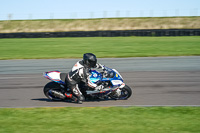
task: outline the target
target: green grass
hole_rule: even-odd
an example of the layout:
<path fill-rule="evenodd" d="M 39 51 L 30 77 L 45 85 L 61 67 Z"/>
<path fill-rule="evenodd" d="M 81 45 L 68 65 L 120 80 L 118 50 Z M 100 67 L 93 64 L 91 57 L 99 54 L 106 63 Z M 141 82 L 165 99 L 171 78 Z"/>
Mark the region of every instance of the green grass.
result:
<path fill-rule="evenodd" d="M 125 107 L 104 107 L 86 108 L 67 107 L 63 108 L 39 108 L 5 109 L 0 109 L 0 133 L 46 133 L 44 132 L 53 133 L 69 133 L 71 132 L 88 133 L 134 133 L 132 132 L 139 133 L 199 133 L 200 129 L 199 122 L 200 124 L 200 107 Z"/>
<path fill-rule="evenodd" d="M 9 59 L 37 59 L 60 58 L 81 58 L 83 53 L 90 52 L 96 54 L 98 58 L 111 57 L 138 57 L 173 56 L 185 56 L 200 55 L 200 37 L 196 36 L 192 36 L 188 37 L 105 37 L 71 38 L 45 38 L 23 39 L 0 39 L 0 60 Z"/>

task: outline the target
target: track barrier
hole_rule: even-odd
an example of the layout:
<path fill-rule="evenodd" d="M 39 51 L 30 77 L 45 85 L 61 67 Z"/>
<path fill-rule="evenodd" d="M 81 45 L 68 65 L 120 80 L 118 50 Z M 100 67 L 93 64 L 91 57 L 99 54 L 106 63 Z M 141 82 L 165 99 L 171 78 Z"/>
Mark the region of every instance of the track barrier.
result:
<path fill-rule="evenodd" d="M 0 38 L 47 38 L 64 37 L 116 37 L 123 36 L 121 37 L 130 36 L 158 36 L 156 37 L 163 36 L 200 36 L 200 29 L 148 29 L 144 30 L 125 30 L 107 31 L 82 31 L 64 32 L 47 32 L 29 33 L 0 33 Z"/>

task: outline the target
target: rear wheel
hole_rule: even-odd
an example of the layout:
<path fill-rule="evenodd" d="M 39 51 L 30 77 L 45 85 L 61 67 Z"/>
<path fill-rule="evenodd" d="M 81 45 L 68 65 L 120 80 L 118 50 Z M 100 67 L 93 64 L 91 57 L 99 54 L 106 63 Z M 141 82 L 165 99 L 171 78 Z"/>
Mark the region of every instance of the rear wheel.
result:
<path fill-rule="evenodd" d="M 43 90 L 45 95 L 48 99 L 50 99 L 54 101 L 60 101 L 63 100 L 59 97 L 54 95 L 56 94 L 53 93 L 57 92 L 55 93 L 61 93 L 61 88 L 59 84 L 55 82 L 50 82 L 46 84 Z"/>

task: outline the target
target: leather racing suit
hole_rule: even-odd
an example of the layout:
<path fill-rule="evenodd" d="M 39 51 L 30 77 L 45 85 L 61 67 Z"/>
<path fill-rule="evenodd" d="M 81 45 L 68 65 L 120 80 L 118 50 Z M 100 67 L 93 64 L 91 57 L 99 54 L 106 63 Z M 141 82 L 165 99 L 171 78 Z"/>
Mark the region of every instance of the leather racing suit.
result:
<path fill-rule="evenodd" d="M 89 76 L 89 74 L 90 68 L 86 67 L 86 64 L 85 66 L 82 59 L 81 61 L 79 61 L 73 66 L 72 70 L 68 73 L 66 78 L 65 81 L 67 83 L 67 87 L 72 90 L 73 94 L 79 99 L 76 100 L 81 101 L 83 101 L 85 99 L 80 90 L 78 85 L 81 81 L 85 83 L 88 86 L 92 88 L 96 88 L 97 86 L 97 85 L 93 83 L 88 80 Z M 101 64 L 99 64 L 97 63 L 95 67 L 96 68 L 101 68 L 103 69 Z"/>

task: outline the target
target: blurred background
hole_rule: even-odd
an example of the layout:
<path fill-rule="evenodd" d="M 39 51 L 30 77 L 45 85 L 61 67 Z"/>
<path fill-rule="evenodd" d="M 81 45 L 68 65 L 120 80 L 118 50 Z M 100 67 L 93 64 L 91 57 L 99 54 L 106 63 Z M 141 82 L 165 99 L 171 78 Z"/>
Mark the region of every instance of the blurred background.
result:
<path fill-rule="evenodd" d="M 45 13 L 43 12 L 39 13 L 35 12 L 30 13 L 24 12 L 26 13 L 14 13 L 2 14 L 1 12 L 0 20 L 25 20 L 44 19 L 86 19 L 105 18 L 120 18 L 139 17 L 171 17 L 190 16 L 198 16 L 200 15 L 199 10 L 199 8 L 189 8 L 183 9 L 177 8 L 175 9 L 165 9 L 161 10 L 153 9 L 149 9 L 133 10 L 135 9 L 128 10 L 124 10 L 108 11 L 110 10 L 102 11 L 89 11 L 91 12 L 84 11 L 80 11 L 68 12 L 62 11 L 64 12 L 53 12 L 49 11 L 49 13 Z"/>
<path fill-rule="evenodd" d="M 36 0 L 32 1 L 20 0 L 16 1 L 12 0 L 5 1 L 1 1 L 0 10 L 0 33 L 30 32 L 52 32 L 75 31 L 88 31 L 111 30 L 127 30 L 150 29 L 200 29 L 200 1 L 196 0 L 175 0 L 177 1 L 171 0 L 166 1 L 160 0 L 144 0 L 139 2 L 134 0 L 126 0 L 122 1 L 118 0 L 108 0 L 110 1 L 103 0 L 99 1 L 85 0 L 84 1 L 78 0 L 71 1 L 67 0 L 56 0 L 58 1 L 50 0 Z"/>

